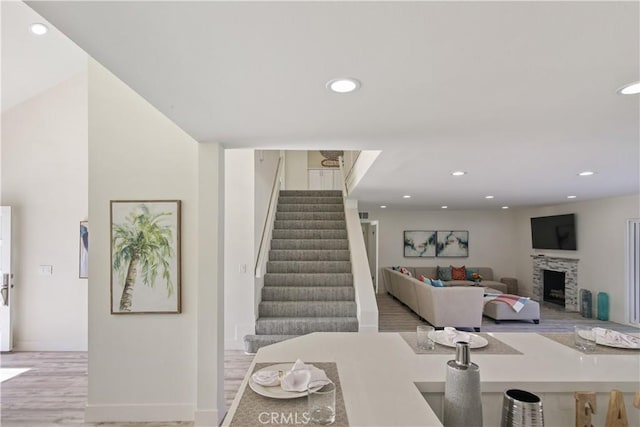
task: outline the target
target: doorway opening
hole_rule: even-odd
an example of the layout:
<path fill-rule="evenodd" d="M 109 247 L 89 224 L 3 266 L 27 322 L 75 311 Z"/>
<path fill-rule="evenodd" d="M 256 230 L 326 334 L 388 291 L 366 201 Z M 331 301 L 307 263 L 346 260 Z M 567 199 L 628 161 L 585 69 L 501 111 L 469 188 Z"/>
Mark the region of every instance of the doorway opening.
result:
<path fill-rule="evenodd" d="M 378 293 L 378 230 L 379 222 L 377 221 L 361 220 L 361 225 L 369 266 L 371 276 L 375 292 Z"/>

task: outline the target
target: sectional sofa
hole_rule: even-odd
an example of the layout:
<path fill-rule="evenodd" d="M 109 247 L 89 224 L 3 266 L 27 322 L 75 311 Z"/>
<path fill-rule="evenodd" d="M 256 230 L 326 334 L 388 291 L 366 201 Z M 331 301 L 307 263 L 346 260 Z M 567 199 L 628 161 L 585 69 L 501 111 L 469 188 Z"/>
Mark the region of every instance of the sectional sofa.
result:
<path fill-rule="evenodd" d="M 412 276 L 406 275 L 389 267 L 385 267 L 383 273 L 388 292 L 407 306 L 418 315 L 436 327 L 444 327 L 448 326 L 480 329 L 483 312 L 485 286 L 506 293 L 512 293 L 509 288 L 517 287 L 517 280 L 506 278 L 499 282 L 493 281 L 493 273 L 491 268 L 479 267 L 479 272 L 486 279 L 481 282 L 480 286 L 470 286 L 475 283 L 468 281 L 447 281 L 445 287 L 434 287 L 415 278 L 421 275 L 428 277 L 435 277 L 436 267 L 405 267 L 411 272 Z"/>

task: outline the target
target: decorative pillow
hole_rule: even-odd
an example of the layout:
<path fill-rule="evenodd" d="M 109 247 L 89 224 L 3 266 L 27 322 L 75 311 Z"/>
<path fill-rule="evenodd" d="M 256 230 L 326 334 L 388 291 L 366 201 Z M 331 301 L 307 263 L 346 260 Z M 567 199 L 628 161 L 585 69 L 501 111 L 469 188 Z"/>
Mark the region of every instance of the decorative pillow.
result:
<path fill-rule="evenodd" d="M 465 266 L 459 267 L 459 268 L 451 266 L 450 265 L 451 271 L 452 280 L 467 280 L 467 275 Z"/>
<path fill-rule="evenodd" d="M 422 275 L 420 275 L 419 280 L 425 283 L 425 284 L 432 285 L 432 281 L 431 279 L 426 277 Z"/>
<path fill-rule="evenodd" d="M 448 281 L 452 280 L 451 267 L 443 267 L 437 266 L 437 275 L 436 273 L 437 279 L 444 281 Z"/>
<path fill-rule="evenodd" d="M 392 270 L 397 271 L 398 271 L 402 268 L 399 266 L 392 266 Z"/>
<path fill-rule="evenodd" d="M 408 270 L 405 268 L 403 267 L 399 269 L 400 273 L 404 274 L 410 277 L 412 277 L 412 273 Z"/>
<path fill-rule="evenodd" d="M 475 279 L 471 276 L 475 273 L 478 273 L 479 275 L 479 269 L 477 268 L 466 268 L 466 280 L 470 280 L 472 281 Z"/>
<path fill-rule="evenodd" d="M 444 287 L 442 280 L 431 280 L 431 285 L 435 287 Z"/>

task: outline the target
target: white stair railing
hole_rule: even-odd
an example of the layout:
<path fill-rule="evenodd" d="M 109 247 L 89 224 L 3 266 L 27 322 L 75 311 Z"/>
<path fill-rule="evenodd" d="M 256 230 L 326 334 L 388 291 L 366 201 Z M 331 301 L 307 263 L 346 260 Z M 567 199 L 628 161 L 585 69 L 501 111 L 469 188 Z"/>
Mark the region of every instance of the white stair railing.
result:
<path fill-rule="evenodd" d="M 276 169 L 266 217 L 262 232 L 258 253 L 256 258 L 255 271 L 255 278 L 261 278 L 266 267 L 268 248 L 269 243 L 271 240 L 274 224 L 275 213 L 277 208 L 277 203 L 284 173 L 284 155 L 281 153 Z"/>

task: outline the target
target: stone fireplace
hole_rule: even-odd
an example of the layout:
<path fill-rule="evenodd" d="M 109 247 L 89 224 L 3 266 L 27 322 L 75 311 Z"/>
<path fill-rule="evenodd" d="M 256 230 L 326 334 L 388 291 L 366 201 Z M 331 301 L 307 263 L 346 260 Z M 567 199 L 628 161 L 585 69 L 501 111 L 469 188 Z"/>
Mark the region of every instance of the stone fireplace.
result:
<path fill-rule="evenodd" d="M 533 255 L 533 291 L 534 299 L 538 301 L 547 301 L 559 304 L 564 305 L 566 311 L 579 311 L 578 296 L 578 279 L 577 275 L 578 259 L 570 258 L 553 257 L 542 255 Z M 559 281 L 564 279 L 564 290 L 560 289 Z"/>

